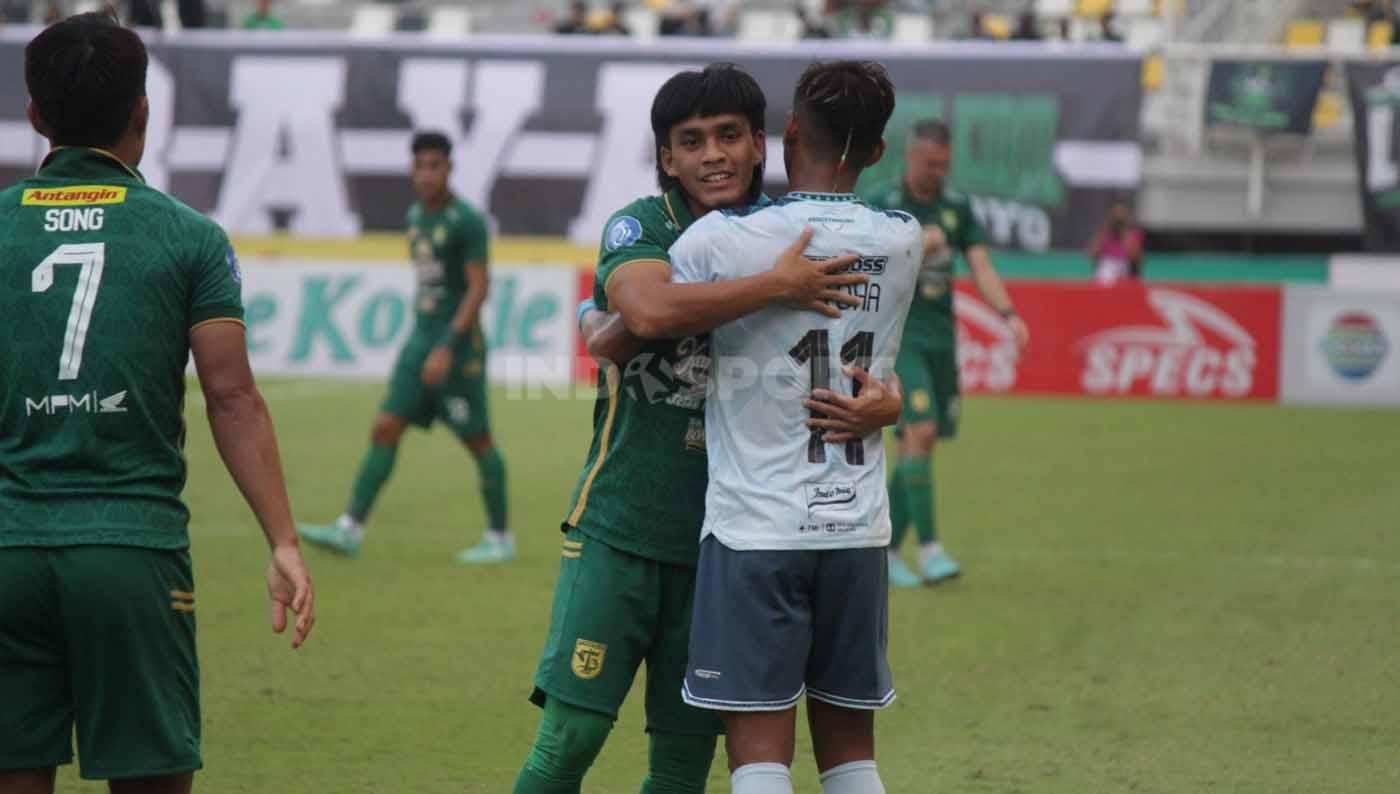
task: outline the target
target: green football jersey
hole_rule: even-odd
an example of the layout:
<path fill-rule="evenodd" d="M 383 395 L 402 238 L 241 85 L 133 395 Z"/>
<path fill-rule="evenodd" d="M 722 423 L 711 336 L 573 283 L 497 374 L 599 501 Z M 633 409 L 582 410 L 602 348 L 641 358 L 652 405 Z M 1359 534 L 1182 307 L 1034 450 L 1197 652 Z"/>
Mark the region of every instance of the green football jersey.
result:
<path fill-rule="evenodd" d="M 696 565 L 708 478 L 704 428 L 704 398 L 710 363 L 708 334 L 683 339 L 650 341 L 620 370 L 606 370 L 593 413 L 594 436 L 564 524 L 623 551 L 669 564 L 692 566 Z M 600 310 L 608 311 L 607 280 L 627 265 L 646 260 L 670 264 L 668 249 L 694 220 L 682 195 L 675 189 L 664 195 L 639 199 L 613 215 L 605 227 L 593 288 L 593 300 Z"/>
<path fill-rule="evenodd" d="M 140 175 L 110 155 L 93 149 L 63 148 L 48 155 L 38 174 L 0 193 L 0 328 L 7 340 L 0 352 L 0 547 L 104 544 L 175 550 L 188 547 L 188 512 L 180 498 L 185 482 L 183 403 L 191 330 L 204 322 L 242 321 L 241 278 L 229 241 L 218 225 L 176 200 L 144 184 Z"/>
<path fill-rule="evenodd" d="M 436 334 L 445 332 L 467 291 L 467 282 L 464 268 L 469 263 L 486 264 L 488 256 L 488 233 L 485 218 L 468 204 L 454 196 L 439 211 L 430 211 L 419 202 L 413 204 L 407 212 L 408 241 L 417 279 L 416 311 L 417 331 Z"/>
<path fill-rule="evenodd" d="M 862 198 L 869 204 L 876 207 L 907 212 L 925 226 L 936 225 L 944 232 L 951 250 L 965 255 L 968 249 L 986 242 L 985 234 L 973 211 L 971 203 L 967 196 L 947 188 L 935 201 L 927 203 L 918 201 L 907 192 L 902 179 L 873 186 Z M 933 348 L 948 347 L 955 345 L 956 326 L 953 311 L 954 255 L 925 257 L 919 280 L 918 291 L 911 305 L 903 337 L 905 345 L 915 344 Z"/>

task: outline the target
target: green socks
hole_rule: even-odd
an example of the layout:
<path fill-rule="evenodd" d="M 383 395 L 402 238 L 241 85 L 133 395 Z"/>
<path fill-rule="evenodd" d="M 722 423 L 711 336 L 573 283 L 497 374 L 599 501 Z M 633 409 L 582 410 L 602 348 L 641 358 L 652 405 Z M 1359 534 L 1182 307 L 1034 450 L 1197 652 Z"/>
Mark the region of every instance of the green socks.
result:
<path fill-rule="evenodd" d="M 601 750 L 613 725 L 613 718 L 600 713 L 572 706 L 550 697 L 546 702 L 535 742 L 516 781 L 513 794 L 579 794 L 583 778 Z"/>
<path fill-rule="evenodd" d="M 900 463 L 896 463 L 890 478 L 888 489 L 889 507 L 892 535 L 891 533 L 890 549 L 896 551 L 900 548 L 906 536 L 909 522 L 909 516 L 900 477 Z"/>
<path fill-rule="evenodd" d="M 391 475 L 394 465 L 398 446 L 383 447 L 372 444 L 363 459 L 353 487 L 352 497 L 347 514 L 356 521 L 362 523 L 366 520 L 380 491 Z"/>
<path fill-rule="evenodd" d="M 704 794 L 710 767 L 716 751 L 717 736 L 699 736 L 651 732 L 650 737 L 650 749 L 649 774 L 642 784 L 641 794 Z"/>
<path fill-rule="evenodd" d="M 900 489 L 903 493 L 904 509 L 914 525 L 920 544 L 925 545 L 935 542 L 937 538 L 933 473 L 933 464 L 930 458 L 902 459 L 896 469 L 896 476 Z"/>
<path fill-rule="evenodd" d="M 481 489 L 488 517 L 488 528 L 504 532 L 509 529 L 507 521 L 506 472 L 504 461 L 497 448 L 493 445 L 477 458 L 479 470 Z"/>

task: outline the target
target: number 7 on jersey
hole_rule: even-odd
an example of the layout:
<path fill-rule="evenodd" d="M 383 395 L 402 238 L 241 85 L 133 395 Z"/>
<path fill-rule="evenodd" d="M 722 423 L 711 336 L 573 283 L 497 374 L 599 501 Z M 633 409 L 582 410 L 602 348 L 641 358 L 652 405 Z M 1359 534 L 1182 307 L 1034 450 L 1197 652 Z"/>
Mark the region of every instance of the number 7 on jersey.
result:
<path fill-rule="evenodd" d="M 46 293 L 54 283 L 54 271 L 57 266 L 72 265 L 81 267 L 71 309 L 68 316 L 59 365 L 58 380 L 76 380 L 81 367 L 83 352 L 93 310 L 103 271 L 105 258 L 105 242 L 76 244 L 62 244 L 33 270 L 31 285 L 33 293 Z"/>

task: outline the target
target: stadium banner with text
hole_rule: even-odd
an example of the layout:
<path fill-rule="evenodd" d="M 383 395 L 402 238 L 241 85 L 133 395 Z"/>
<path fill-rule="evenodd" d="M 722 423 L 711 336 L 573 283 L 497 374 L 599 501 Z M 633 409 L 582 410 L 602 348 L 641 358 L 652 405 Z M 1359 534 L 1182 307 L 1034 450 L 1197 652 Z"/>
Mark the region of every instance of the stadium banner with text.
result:
<path fill-rule="evenodd" d="M 1322 60 L 1240 60 L 1218 59 L 1211 62 L 1204 117 L 1206 126 L 1244 129 L 1263 134 L 1286 134 L 1306 135 L 1311 131 L 1314 112 L 1328 64 Z"/>
<path fill-rule="evenodd" d="M 383 379 L 390 373 L 397 353 L 414 326 L 414 272 L 403 263 L 316 263 L 247 259 L 241 263 L 249 351 L 254 370 L 261 375 L 330 376 Z M 534 266 L 525 268 L 494 267 L 490 295 L 482 310 L 481 326 L 489 349 L 488 378 L 498 385 L 564 385 L 574 382 L 575 352 L 574 312 L 577 271 L 573 266 Z"/>
<path fill-rule="evenodd" d="M 1352 61 L 1345 65 L 1354 119 L 1353 127 L 1358 178 L 1363 212 L 1365 245 L 1368 250 L 1379 252 L 1400 252 L 1400 111 L 1400 61 Z"/>
<path fill-rule="evenodd" d="M 1281 399 L 1285 402 L 1367 404 L 1400 406 L 1400 296 L 1400 291 L 1340 289 L 1316 286 L 1290 285 L 1284 290 L 1284 319 Z"/>
<path fill-rule="evenodd" d="M 959 364 L 963 390 L 969 393 L 1019 393 L 1172 399 L 1273 400 L 1279 395 L 1280 293 L 1277 287 L 1214 287 L 1128 284 L 1109 288 L 1081 284 L 1013 282 L 1008 287 L 1015 305 L 1033 333 L 1030 348 L 1021 356 L 999 315 L 980 299 L 968 283 L 960 281 L 955 306 L 959 335 Z"/>
<path fill-rule="evenodd" d="M 442 41 L 404 34 L 370 40 L 329 33 L 253 34 L 197 31 L 151 38 L 148 90 L 152 110 L 143 171 L 151 184 L 210 214 L 234 235 L 259 235 L 283 227 L 298 235 L 334 237 L 401 228 L 412 195 L 407 175 L 412 130 L 443 129 L 455 141 L 454 191 L 490 214 L 501 234 L 559 236 L 594 244 L 612 212 L 656 188 L 650 105 L 656 89 L 678 70 L 734 60 L 752 73 L 768 94 L 768 190 L 783 190 L 781 135 L 795 81 L 809 61 L 842 57 L 873 58 L 887 65 L 899 93 L 886 160 L 867 176 L 871 181 L 897 173 L 910 126 L 919 119 L 942 118 L 951 125 L 955 146 L 951 182 L 970 195 L 994 245 L 1034 250 L 1083 248 L 1113 197 L 1140 182 L 1140 55 L 1120 47 L 958 43 L 912 46 L 855 42 L 804 43 L 780 47 L 714 40 L 644 42 L 586 37 L 477 37 L 464 41 Z M 24 119 L 25 87 L 17 78 L 0 82 L 0 178 L 8 183 L 29 175 L 45 148 Z M 34 28 L 0 30 L 0 70 L 22 75 L 22 49 Z"/>

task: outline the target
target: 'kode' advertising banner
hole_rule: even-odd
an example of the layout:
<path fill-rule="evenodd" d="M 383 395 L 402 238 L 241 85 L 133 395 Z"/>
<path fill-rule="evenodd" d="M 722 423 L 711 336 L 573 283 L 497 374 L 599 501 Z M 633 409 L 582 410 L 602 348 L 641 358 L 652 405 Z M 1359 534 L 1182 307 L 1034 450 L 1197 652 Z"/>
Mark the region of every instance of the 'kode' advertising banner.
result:
<path fill-rule="evenodd" d="M 414 272 L 405 264 L 298 264 L 250 259 L 242 261 L 243 291 L 251 363 L 258 374 L 382 378 L 390 374 L 396 355 L 414 326 Z M 488 378 L 496 384 L 560 385 L 573 382 L 575 361 L 573 322 L 577 276 L 572 267 L 497 268 L 492 269 L 491 288 L 480 322 L 489 349 Z"/>
<path fill-rule="evenodd" d="M 1400 252 L 1400 158 L 1400 114 L 1400 62 L 1353 61 L 1345 65 L 1354 118 L 1355 147 L 1363 213 L 1366 246 L 1370 251 Z"/>
<path fill-rule="evenodd" d="M 147 86 L 152 110 L 143 170 L 151 184 L 210 214 L 235 235 L 260 235 L 281 227 L 308 236 L 349 236 L 372 230 L 400 230 L 409 202 L 409 142 L 413 129 L 442 129 L 455 143 L 452 187 L 463 198 L 488 212 L 502 234 L 557 236 L 595 245 L 608 216 L 634 199 L 656 191 L 650 107 L 655 91 L 678 70 L 734 60 L 753 74 L 768 95 L 768 188 L 783 189 L 781 137 L 796 80 L 809 61 L 842 57 L 875 58 L 887 66 L 899 93 L 886 161 L 870 178 L 896 173 L 909 126 L 922 119 L 939 118 L 951 124 L 955 142 L 951 182 L 970 195 L 995 246 L 1081 249 L 1101 220 L 1110 197 L 1139 183 L 1140 56 L 1119 47 L 1057 48 L 975 44 L 910 47 L 828 42 L 769 48 L 722 41 L 633 42 L 626 39 L 483 37 L 450 43 L 406 35 L 367 40 L 332 34 L 253 35 L 218 30 L 152 38 Z M 45 148 L 24 119 L 24 80 L 0 80 L 0 178 L 8 183 L 30 174 Z M 0 31 L 0 71 L 23 75 L 23 48 L 34 28 Z"/>
<path fill-rule="evenodd" d="M 972 393 L 1037 393 L 1119 397 L 1141 397 L 1228 400 L 1277 398 L 1279 385 L 1280 296 L 1276 288 L 1206 288 L 1135 284 L 1108 288 L 1088 285 L 1014 283 L 1008 286 L 1017 309 L 1032 330 L 1031 348 L 1018 357 L 1015 345 L 999 316 L 981 301 L 966 283 L 960 283 L 955 309 L 959 331 L 959 362 L 964 391 Z"/>

